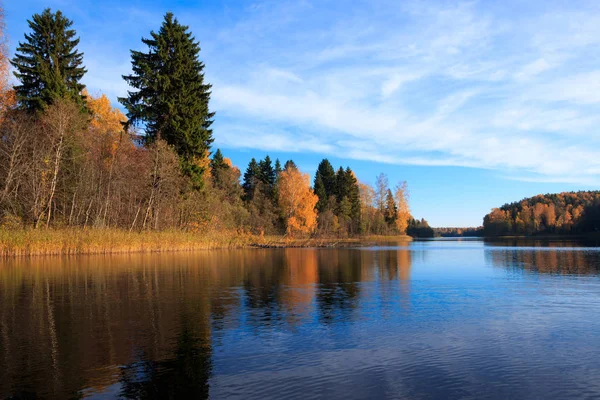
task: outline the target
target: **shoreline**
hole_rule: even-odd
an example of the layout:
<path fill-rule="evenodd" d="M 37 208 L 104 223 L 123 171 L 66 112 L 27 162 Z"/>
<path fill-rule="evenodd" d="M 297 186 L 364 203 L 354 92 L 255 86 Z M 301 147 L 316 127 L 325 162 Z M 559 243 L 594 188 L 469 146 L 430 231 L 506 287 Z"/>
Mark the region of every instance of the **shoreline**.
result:
<path fill-rule="evenodd" d="M 600 232 L 591 232 L 593 233 L 567 234 L 551 234 L 529 235 L 512 235 L 490 236 L 482 236 L 483 239 L 495 240 L 500 239 L 500 240 L 513 239 L 523 239 L 546 240 L 600 240 Z"/>
<path fill-rule="evenodd" d="M 330 237 L 292 238 L 284 236 L 262 236 L 245 233 L 225 231 L 221 232 L 197 233 L 178 231 L 156 231 L 132 232 L 115 229 L 42 229 L 4 230 L 0 229 L 0 258 L 51 256 L 98 255 L 142 253 L 185 252 L 224 249 L 263 248 L 335 248 L 372 245 L 376 242 L 389 241 L 412 241 L 411 237 L 406 235 L 390 236 L 369 236 L 344 238 Z"/>

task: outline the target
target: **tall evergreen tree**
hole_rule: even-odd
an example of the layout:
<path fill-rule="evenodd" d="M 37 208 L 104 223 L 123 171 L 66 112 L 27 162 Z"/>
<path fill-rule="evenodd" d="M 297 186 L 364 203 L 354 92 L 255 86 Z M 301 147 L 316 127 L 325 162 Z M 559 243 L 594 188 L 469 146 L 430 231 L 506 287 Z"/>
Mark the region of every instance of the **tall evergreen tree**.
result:
<path fill-rule="evenodd" d="M 252 158 L 244 174 L 242 187 L 244 191 L 244 197 L 246 200 L 250 200 L 254 197 L 254 193 L 260 172 L 259 164 L 256 162 L 255 158 Z"/>
<path fill-rule="evenodd" d="M 288 160 L 284 165 L 284 170 L 289 169 L 298 169 L 297 166 L 293 160 Z"/>
<path fill-rule="evenodd" d="M 163 23 L 158 33 L 151 31 L 151 38 L 145 38 L 141 40 L 149 48 L 148 52 L 131 50 L 133 75 L 122 76 L 135 91 L 128 91 L 128 97 L 118 99 L 126 109 L 130 124 L 145 123 L 146 140 L 151 141 L 161 138 L 174 147 L 179 156 L 183 172 L 190 177 L 197 188 L 202 186 L 204 169 L 202 161 L 207 155 L 213 140 L 211 126 L 213 122 L 214 113 L 209 111 L 210 85 L 204 82 L 204 65 L 199 59 L 200 46 L 186 26 L 180 24 L 170 12 L 165 15 Z"/>
<path fill-rule="evenodd" d="M 274 186 L 276 178 L 276 174 L 275 170 L 272 165 L 271 158 L 267 155 L 264 160 L 259 161 L 260 175 L 260 180 L 266 185 L 270 187 Z"/>
<path fill-rule="evenodd" d="M 323 159 L 319 164 L 317 171 L 320 173 L 324 185 L 325 191 L 328 196 L 334 195 L 334 193 L 336 182 L 336 174 L 334 169 L 330 162 L 326 159 Z"/>
<path fill-rule="evenodd" d="M 323 213 L 327 208 L 328 202 L 328 198 L 323 181 L 322 176 L 319 171 L 317 171 L 314 182 L 313 189 L 318 198 L 318 203 L 317 201 L 316 207 L 319 213 Z"/>
<path fill-rule="evenodd" d="M 389 188 L 386 193 L 385 201 L 384 216 L 385 220 L 389 225 L 393 225 L 395 222 L 397 214 L 397 207 L 392 192 Z"/>
<path fill-rule="evenodd" d="M 360 189 L 358 185 L 358 181 L 355 176 L 352 170 L 348 166 L 345 173 L 346 193 L 351 205 L 351 210 L 352 228 L 355 233 L 357 233 L 359 229 L 360 225 L 360 216 L 361 210 L 360 193 Z"/>
<path fill-rule="evenodd" d="M 63 98 L 68 98 L 83 106 L 86 98 L 81 94 L 85 86 L 79 82 L 86 72 L 83 62 L 83 54 L 76 49 L 80 39 L 75 37 L 77 32 L 71 28 L 73 22 L 67 18 L 59 11 L 52 13 L 50 9 L 46 9 L 40 14 L 34 14 L 32 20 L 28 20 L 28 24 L 31 30 L 31 34 L 25 34 L 25 42 L 20 42 L 16 50 L 16 54 L 11 63 L 15 69 L 14 75 L 21 83 L 15 86 L 18 101 L 21 107 L 32 112 L 41 111 L 47 106 L 53 103 L 54 99 Z"/>
<path fill-rule="evenodd" d="M 319 164 L 315 177 L 314 184 L 314 190 L 319 198 L 317 205 L 318 212 L 323 212 L 326 208 L 329 202 L 329 196 L 335 195 L 336 181 L 336 175 L 335 171 L 330 163 L 327 159 L 323 159 Z"/>
<path fill-rule="evenodd" d="M 334 194 L 338 203 L 340 203 L 343 198 L 347 196 L 347 187 L 346 176 L 346 172 L 341 165 L 337 172 L 335 177 L 335 181 Z"/>
<path fill-rule="evenodd" d="M 228 168 L 228 165 L 225 163 L 224 158 L 220 149 L 217 149 L 211 160 L 211 169 L 214 170 L 221 168 Z"/>
<path fill-rule="evenodd" d="M 276 159 L 275 164 L 275 173 L 277 178 L 278 178 L 283 169 L 282 170 L 281 164 L 279 160 L 280 159 Z"/>
<path fill-rule="evenodd" d="M 223 178 L 223 171 L 230 169 L 229 165 L 225 162 L 224 158 L 220 149 L 217 149 L 210 162 L 211 174 L 212 179 L 214 184 L 218 187 L 222 186 L 222 182 L 219 181 Z"/>

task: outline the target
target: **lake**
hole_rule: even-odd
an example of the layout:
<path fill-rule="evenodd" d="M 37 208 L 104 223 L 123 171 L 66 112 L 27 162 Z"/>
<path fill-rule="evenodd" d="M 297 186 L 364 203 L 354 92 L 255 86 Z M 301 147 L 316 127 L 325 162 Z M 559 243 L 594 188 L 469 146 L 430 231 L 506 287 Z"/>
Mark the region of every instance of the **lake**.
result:
<path fill-rule="evenodd" d="M 574 242 L 451 240 L 434 240 L 356 248 L 328 249 L 251 249 L 185 253 L 15 259 L 0 261 L 0 397 L 69 398 L 87 396 L 102 398 L 219 398 L 262 399 L 318 398 L 497 399 L 515 398 L 564 399 L 600 397 L 600 248 Z"/>

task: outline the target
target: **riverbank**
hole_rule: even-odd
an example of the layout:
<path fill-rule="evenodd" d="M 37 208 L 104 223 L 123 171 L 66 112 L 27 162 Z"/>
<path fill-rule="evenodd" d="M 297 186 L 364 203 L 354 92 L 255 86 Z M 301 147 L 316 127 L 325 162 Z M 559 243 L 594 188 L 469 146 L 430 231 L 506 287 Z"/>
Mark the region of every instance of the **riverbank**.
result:
<path fill-rule="evenodd" d="M 408 236 L 373 236 L 353 238 L 292 238 L 284 236 L 261 236 L 244 233 L 223 231 L 219 232 L 197 233 L 178 231 L 153 231 L 135 232 L 113 229 L 48 229 L 6 230 L 0 229 L 0 257 L 64 255 L 103 254 L 142 253 L 244 248 L 333 247 L 343 247 L 370 244 L 376 241 L 407 241 L 412 239 Z"/>

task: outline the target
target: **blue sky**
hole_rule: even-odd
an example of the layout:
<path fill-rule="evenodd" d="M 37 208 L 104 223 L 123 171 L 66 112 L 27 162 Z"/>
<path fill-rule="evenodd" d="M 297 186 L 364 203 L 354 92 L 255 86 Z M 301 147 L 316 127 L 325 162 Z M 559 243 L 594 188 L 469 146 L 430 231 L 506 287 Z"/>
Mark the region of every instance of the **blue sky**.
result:
<path fill-rule="evenodd" d="M 349 164 L 363 182 L 374 183 L 377 173 L 386 172 L 391 183 L 406 180 L 410 188 L 412 214 L 429 220 L 433 226 L 477 226 L 491 207 L 540 193 L 599 188 L 600 173 L 600 2 L 594 1 L 361 1 L 138 1 L 3 0 L 12 51 L 28 29 L 26 20 L 46 7 L 62 10 L 72 21 L 81 38 L 80 46 L 89 72 L 83 80 L 92 93 L 104 92 L 114 101 L 128 89 L 120 75 L 130 72 L 129 49 L 144 49 L 140 39 L 159 27 L 165 12 L 171 10 L 181 22 L 189 26 L 201 44 L 207 79 L 213 86 L 212 107 L 217 113 L 214 129 L 215 144 L 243 170 L 251 157 L 293 158 L 303 170 L 312 174 L 324 156 L 336 166 Z"/>

